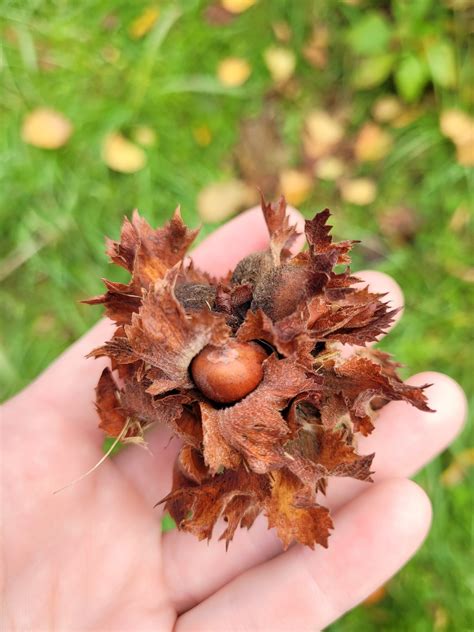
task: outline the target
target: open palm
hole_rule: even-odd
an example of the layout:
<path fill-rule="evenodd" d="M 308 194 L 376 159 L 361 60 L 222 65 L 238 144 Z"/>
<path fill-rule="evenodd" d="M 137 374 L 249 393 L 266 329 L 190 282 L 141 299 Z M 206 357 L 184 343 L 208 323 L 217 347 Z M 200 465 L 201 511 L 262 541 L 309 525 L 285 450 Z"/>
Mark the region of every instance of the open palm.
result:
<path fill-rule="evenodd" d="M 311 630 L 323 628 L 362 600 L 400 568 L 417 549 L 428 531 L 431 513 L 429 502 L 421 488 L 406 479 L 448 445 L 459 431 L 465 417 L 465 400 L 461 389 L 448 377 L 434 373 L 413 376 L 412 384 L 434 383 L 427 392 L 434 414 L 424 413 L 401 402 L 392 402 L 382 410 L 374 435 L 359 442 L 363 453 L 375 451 L 375 485 L 341 479 L 330 481 L 327 500 L 334 513 L 335 530 L 328 549 L 313 550 L 297 545 L 283 553 L 279 540 L 260 517 L 250 531 L 239 531 L 226 554 L 223 542 L 213 541 L 208 545 L 178 531 L 160 534 L 160 511 L 152 506 L 171 489 L 171 467 L 180 445 L 163 426 L 153 429 L 148 436 L 151 454 L 137 447 L 127 448 L 81 481 L 58 494 L 52 492 L 82 474 L 101 458 L 102 433 L 98 430 L 92 390 L 105 363 L 83 359 L 86 353 L 109 336 L 110 324 L 101 322 L 62 356 L 28 388 L 3 406 L 3 557 L 6 579 L 3 589 L 4 630 L 94 630 L 227 631 Z M 265 248 L 267 237 L 263 219 L 257 210 L 249 210 L 213 234 L 193 254 L 197 265 L 219 275 L 251 251 Z M 375 291 L 388 291 L 394 304 L 402 303 L 399 287 L 385 274 L 370 272 L 360 274 Z"/>

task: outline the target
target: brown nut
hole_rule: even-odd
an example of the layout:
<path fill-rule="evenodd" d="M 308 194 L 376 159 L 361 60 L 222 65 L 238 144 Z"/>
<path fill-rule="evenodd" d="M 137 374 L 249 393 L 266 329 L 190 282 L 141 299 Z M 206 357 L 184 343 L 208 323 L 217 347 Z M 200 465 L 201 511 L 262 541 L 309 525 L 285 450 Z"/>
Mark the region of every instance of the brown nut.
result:
<path fill-rule="evenodd" d="M 194 358 L 191 364 L 191 372 L 194 382 L 204 395 L 215 402 L 224 403 L 230 403 L 238 401 L 254 390 L 263 379 L 263 362 L 267 357 L 265 350 L 256 343 L 252 342 L 241 343 L 236 341 L 231 341 L 221 347 L 207 346 Z"/>

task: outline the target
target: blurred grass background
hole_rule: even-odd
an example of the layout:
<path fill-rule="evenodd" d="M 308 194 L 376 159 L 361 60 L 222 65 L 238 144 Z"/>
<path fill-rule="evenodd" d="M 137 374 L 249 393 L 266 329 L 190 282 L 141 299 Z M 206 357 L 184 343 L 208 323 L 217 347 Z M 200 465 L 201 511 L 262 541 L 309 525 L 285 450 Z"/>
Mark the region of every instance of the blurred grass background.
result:
<path fill-rule="evenodd" d="M 282 191 L 308 215 L 328 205 L 334 211 L 335 236 L 362 239 L 355 267 L 375 267 L 393 275 L 405 291 L 407 308 L 403 321 L 383 345 L 406 365 L 405 375 L 429 368 L 447 373 L 472 392 L 472 213 L 472 124 L 459 113 L 472 111 L 473 97 L 468 37 L 472 31 L 474 4 L 469 0 L 318 1 L 250 0 L 147 2 L 4 0 L 0 9 L 2 44 L 0 67 L 2 83 L 0 185 L 0 288 L 1 313 L 0 381 L 5 398 L 23 387 L 100 317 L 98 311 L 77 302 L 101 291 L 100 276 L 113 276 L 104 256 L 103 235 L 117 236 L 122 217 L 137 206 L 153 225 L 164 221 L 179 202 L 186 221 L 195 227 L 201 218 L 220 220 L 243 206 L 259 181 L 270 196 Z M 368 603 L 360 607 L 330 628 L 334 631 L 409 630 L 472 630 L 474 578 L 468 553 L 472 545 L 472 430 L 469 426 L 455 444 L 416 478 L 434 501 L 434 524 L 427 542 L 411 563 Z M 34 132 L 24 132 L 28 117 L 42 107 L 51 108 L 72 125 L 72 136 L 57 141 L 57 149 L 44 149 Z M 322 112 L 343 131 L 343 138 L 322 148 L 306 134 L 312 114 Z M 134 143 L 131 148 L 120 143 L 104 154 L 104 145 L 113 133 Z M 229 57 L 239 60 L 226 73 L 220 64 Z M 207 221 L 203 235 L 218 224 Z"/>

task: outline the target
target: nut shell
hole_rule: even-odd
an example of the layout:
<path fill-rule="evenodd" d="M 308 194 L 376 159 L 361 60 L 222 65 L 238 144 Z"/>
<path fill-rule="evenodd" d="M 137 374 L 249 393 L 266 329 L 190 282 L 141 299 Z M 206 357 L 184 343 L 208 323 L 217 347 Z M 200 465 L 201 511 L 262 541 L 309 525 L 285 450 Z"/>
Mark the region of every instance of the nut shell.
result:
<path fill-rule="evenodd" d="M 241 343 L 236 341 L 232 341 L 221 347 L 207 346 L 193 359 L 191 366 L 191 374 L 196 385 L 206 397 L 216 402 L 223 403 L 230 403 L 238 401 L 254 390 L 263 379 L 263 362 L 268 356 L 264 349 L 256 343 L 252 342 Z"/>

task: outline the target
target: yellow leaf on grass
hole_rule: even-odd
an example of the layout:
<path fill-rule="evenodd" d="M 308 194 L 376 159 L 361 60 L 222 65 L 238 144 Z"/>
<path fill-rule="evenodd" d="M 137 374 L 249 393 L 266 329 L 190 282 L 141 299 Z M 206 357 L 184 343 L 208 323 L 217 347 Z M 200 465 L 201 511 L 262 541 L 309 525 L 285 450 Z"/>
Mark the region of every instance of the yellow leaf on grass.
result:
<path fill-rule="evenodd" d="M 457 144 L 462 144 L 470 139 L 474 139 L 474 119 L 465 112 L 461 110 L 453 109 L 443 111 L 440 118 L 440 128 L 443 134 Z"/>
<path fill-rule="evenodd" d="M 317 161 L 315 168 L 315 173 L 317 177 L 323 180 L 333 181 L 337 180 L 344 175 L 347 167 L 345 163 L 339 158 L 335 156 L 326 156 L 328 157 L 323 157 Z"/>
<path fill-rule="evenodd" d="M 306 172 L 295 169 L 284 169 L 280 175 L 280 186 L 281 192 L 285 197 L 288 203 L 294 205 L 298 205 L 305 201 L 309 196 L 314 184 L 313 179 Z"/>
<path fill-rule="evenodd" d="M 341 181 L 339 187 L 340 185 L 341 196 L 344 201 L 357 205 L 364 206 L 370 204 L 375 200 L 377 193 L 377 188 L 376 184 L 372 179 L 366 178 L 355 178 Z"/>
<path fill-rule="evenodd" d="M 257 0 L 221 0 L 221 5 L 228 11 L 234 13 L 241 13 L 245 11 L 251 7 L 256 4 Z"/>
<path fill-rule="evenodd" d="M 50 108 L 37 108 L 27 115 L 24 120 L 22 125 L 21 134 L 23 141 L 38 148 L 49 149 L 56 149 L 65 145 L 71 136 L 73 129 L 71 122 L 62 114 Z"/>
<path fill-rule="evenodd" d="M 474 118 L 461 110 L 453 109 L 449 109 L 442 113 L 440 119 L 440 128 L 442 133 L 451 140 L 456 146 L 458 163 L 465 166 L 474 166 Z"/>
<path fill-rule="evenodd" d="M 362 126 L 356 138 L 354 146 L 354 153 L 356 158 L 359 162 L 372 161 L 376 161 L 381 159 L 388 155 L 393 145 L 393 139 L 390 133 L 389 133 L 373 122 L 368 122 Z"/>
<path fill-rule="evenodd" d="M 222 60 L 218 65 L 217 74 L 219 80 L 223 85 L 231 87 L 236 87 L 241 85 L 247 81 L 251 73 L 251 66 L 245 59 L 234 57 L 230 57 Z"/>
<path fill-rule="evenodd" d="M 256 197 L 256 191 L 241 180 L 236 179 L 232 179 L 227 181 L 212 183 L 205 187 L 198 195 L 197 203 L 199 215 L 203 221 L 208 223 L 223 221 L 244 207 L 253 203 Z"/>
<path fill-rule="evenodd" d="M 211 131 L 207 125 L 202 125 L 197 127 L 193 128 L 192 133 L 195 140 L 198 145 L 204 147 L 208 146 L 212 140 L 212 135 Z"/>
<path fill-rule="evenodd" d="M 265 63 L 275 83 L 279 84 L 287 82 L 291 77 L 293 75 L 296 63 L 296 57 L 294 52 L 288 48 L 272 46 L 265 50 L 264 55 Z"/>
<path fill-rule="evenodd" d="M 102 150 L 102 157 L 106 165 L 112 170 L 123 173 L 134 173 L 140 170 L 145 166 L 147 159 L 145 152 L 139 147 L 125 138 L 120 133 L 111 133 L 105 139 Z"/>
<path fill-rule="evenodd" d="M 474 448 L 469 448 L 457 454 L 450 465 L 442 472 L 440 479 L 444 487 L 452 487 L 463 481 L 468 469 L 474 465 Z"/>
<path fill-rule="evenodd" d="M 403 110 L 403 104 L 398 98 L 392 95 L 386 95 L 388 96 L 383 96 L 376 100 L 372 107 L 372 114 L 378 122 L 386 123 L 394 120 L 402 114 Z"/>
<path fill-rule="evenodd" d="M 134 141 L 139 144 L 143 146 L 150 147 L 155 145 L 157 137 L 154 129 L 148 126 L 141 125 L 136 127 L 132 131 L 132 136 Z"/>
<path fill-rule="evenodd" d="M 306 153 L 310 158 L 318 158 L 331 152 L 334 147 L 342 140 L 344 133 L 344 128 L 338 120 L 327 112 L 320 110 L 316 110 L 309 113 L 305 120 L 305 128 L 303 141 Z"/>
<path fill-rule="evenodd" d="M 314 26 L 311 37 L 303 49 L 303 55 L 310 64 L 316 68 L 323 69 L 327 65 L 328 55 L 329 32 L 326 26 Z"/>
<path fill-rule="evenodd" d="M 159 16 L 159 9 L 155 6 L 150 6 L 145 8 L 141 14 L 132 22 L 129 28 L 129 33 L 132 38 L 139 39 L 145 36 L 153 27 L 157 21 Z"/>
<path fill-rule="evenodd" d="M 384 585 L 382 585 L 373 592 L 362 602 L 364 606 L 371 606 L 381 601 L 386 595 L 387 591 Z"/>
<path fill-rule="evenodd" d="M 291 40 L 292 36 L 292 31 L 290 25 L 285 21 L 282 20 L 272 23 L 272 28 L 276 38 L 281 42 L 287 43 Z"/>

